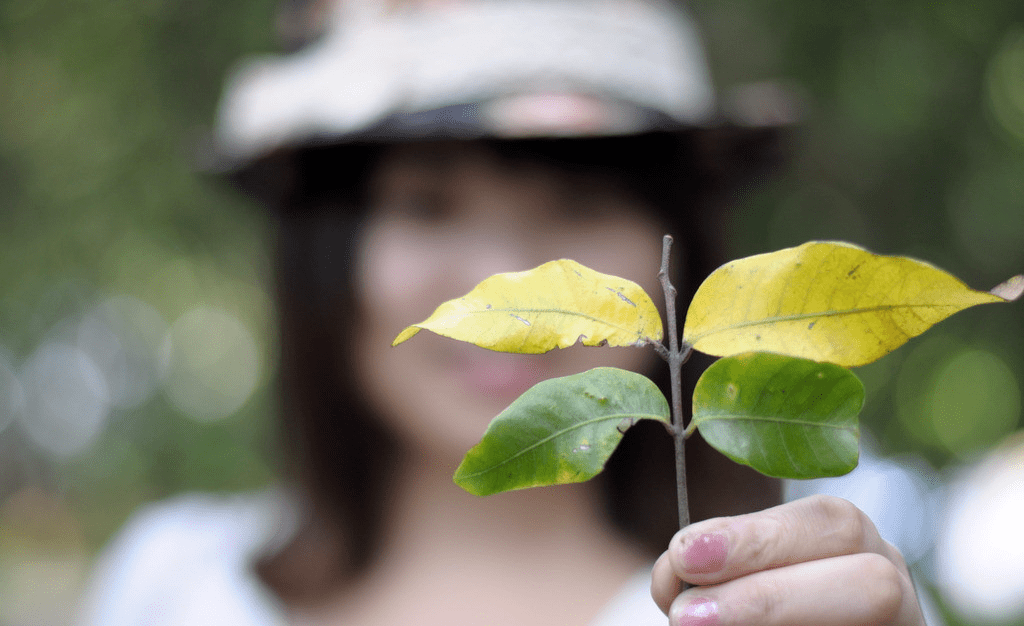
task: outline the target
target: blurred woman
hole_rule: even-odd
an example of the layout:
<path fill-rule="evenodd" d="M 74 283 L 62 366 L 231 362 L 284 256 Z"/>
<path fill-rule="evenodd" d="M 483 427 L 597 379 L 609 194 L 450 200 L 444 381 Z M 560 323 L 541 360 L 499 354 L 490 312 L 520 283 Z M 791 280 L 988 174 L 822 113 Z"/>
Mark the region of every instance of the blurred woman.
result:
<path fill-rule="evenodd" d="M 400 330 L 493 273 L 528 269 L 554 258 L 571 257 L 599 271 L 632 278 L 654 295 L 663 232 L 677 236 L 676 278 L 684 293 L 719 263 L 723 205 L 734 190 L 763 173 L 776 157 L 778 128 L 730 123 L 719 118 L 697 35 L 686 15 L 656 0 L 469 0 L 461 2 L 336 2 L 306 6 L 304 31 L 321 34 L 290 57 L 254 61 L 229 83 L 220 121 L 220 145 L 233 179 L 268 208 L 277 234 L 277 298 L 280 326 L 282 486 L 270 492 L 223 499 L 191 495 L 142 512 L 102 559 L 85 615 L 93 624 L 559 624 L 661 624 L 668 612 L 673 624 L 923 624 L 905 565 L 859 510 L 839 500 L 817 498 L 780 506 L 777 482 L 729 462 L 697 440 L 689 446 L 690 499 L 696 524 L 672 536 L 676 528 L 671 443 L 661 427 L 633 427 L 599 479 L 585 483 L 473 498 L 451 483 L 452 472 L 492 418 L 535 382 L 608 364 L 664 378 L 650 350 L 573 348 L 536 356 L 498 354 L 424 333 L 396 350 L 389 345 Z M 681 580 L 701 586 L 682 593 Z"/>

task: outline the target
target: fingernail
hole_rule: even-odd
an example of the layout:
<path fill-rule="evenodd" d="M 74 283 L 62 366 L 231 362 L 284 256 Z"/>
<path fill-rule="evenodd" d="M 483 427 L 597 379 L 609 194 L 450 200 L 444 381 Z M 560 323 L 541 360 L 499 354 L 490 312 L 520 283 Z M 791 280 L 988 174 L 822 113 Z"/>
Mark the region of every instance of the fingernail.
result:
<path fill-rule="evenodd" d="M 726 537 L 720 534 L 703 534 L 698 537 L 686 549 L 683 556 L 684 564 L 687 572 L 698 574 L 712 573 L 720 571 L 724 567 L 728 551 L 728 543 Z"/>
<path fill-rule="evenodd" d="M 717 602 L 706 598 L 694 598 L 680 610 L 675 613 L 673 623 L 677 626 L 715 626 L 718 622 L 718 607 Z"/>

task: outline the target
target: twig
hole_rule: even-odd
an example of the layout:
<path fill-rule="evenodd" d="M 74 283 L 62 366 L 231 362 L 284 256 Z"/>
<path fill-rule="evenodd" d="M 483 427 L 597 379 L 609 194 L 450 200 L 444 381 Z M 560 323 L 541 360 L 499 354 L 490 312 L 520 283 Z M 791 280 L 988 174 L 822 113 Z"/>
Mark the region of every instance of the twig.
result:
<path fill-rule="evenodd" d="M 689 525 L 689 514 L 685 460 L 685 441 L 686 437 L 682 407 L 681 366 L 689 358 L 691 351 L 690 346 L 681 347 L 678 339 L 676 305 L 677 291 L 670 281 L 669 269 L 671 248 L 674 239 L 669 235 L 663 237 L 662 263 L 658 275 L 666 300 L 666 314 L 668 325 L 667 359 L 670 371 L 671 405 L 676 467 L 679 526 L 683 528 Z"/>

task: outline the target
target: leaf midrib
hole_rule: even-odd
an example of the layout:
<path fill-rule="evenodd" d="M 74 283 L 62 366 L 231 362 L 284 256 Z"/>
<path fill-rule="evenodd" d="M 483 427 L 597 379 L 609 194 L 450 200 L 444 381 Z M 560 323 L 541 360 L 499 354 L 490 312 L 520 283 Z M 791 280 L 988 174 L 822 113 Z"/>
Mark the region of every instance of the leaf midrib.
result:
<path fill-rule="evenodd" d="M 560 436 L 588 425 L 614 419 L 621 421 L 628 418 L 641 419 L 652 419 L 667 422 L 667 416 L 663 417 L 656 414 L 624 413 L 620 413 L 592 419 L 576 423 L 568 427 L 555 432 L 532 444 L 523 448 L 514 454 L 493 465 L 478 471 L 460 476 L 460 479 L 470 479 L 493 471 L 534 449 L 539 447 Z"/>
<path fill-rule="evenodd" d="M 772 423 L 788 425 L 812 427 L 825 428 L 830 428 L 836 430 L 844 430 L 853 432 L 857 430 L 857 425 L 845 425 L 822 422 L 815 422 L 807 420 L 792 419 L 769 416 L 762 417 L 758 416 L 752 416 L 744 414 L 718 413 L 705 416 L 694 416 L 694 421 L 698 427 L 705 422 L 717 420 L 743 421 Z"/>
<path fill-rule="evenodd" d="M 501 308 L 493 307 L 489 309 L 476 309 L 466 312 L 473 315 L 478 314 L 505 313 L 510 314 L 532 313 L 545 314 L 556 314 L 580 317 L 596 323 L 602 324 L 628 334 L 640 336 L 643 334 L 620 326 L 602 319 L 578 311 L 558 309 L 516 308 Z"/>
<path fill-rule="evenodd" d="M 904 308 L 908 309 L 923 308 L 957 307 L 957 304 L 895 304 L 893 305 L 881 305 L 870 307 L 829 311 L 801 313 L 783 316 L 777 316 L 717 327 L 691 338 L 686 338 L 689 343 L 695 345 L 698 341 L 715 334 L 744 328 L 775 324 L 781 322 L 805 320 L 815 318 L 855 315 L 884 311 L 890 311 Z"/>

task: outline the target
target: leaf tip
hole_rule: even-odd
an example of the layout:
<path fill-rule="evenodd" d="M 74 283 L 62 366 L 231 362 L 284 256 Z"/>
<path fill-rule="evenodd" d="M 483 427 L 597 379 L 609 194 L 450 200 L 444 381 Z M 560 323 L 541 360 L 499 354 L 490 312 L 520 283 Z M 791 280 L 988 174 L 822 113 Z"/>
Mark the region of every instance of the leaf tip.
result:
<path fill-rule="evenodd" d="M 394 347 L 398 345 L 409 339 L 419 332 L 419 328 L 413 325 L 405 328 L 394 340 L 390 346 Z"/>
<path fill-rule="evenodd" d="M 453 474 L 453 483 L 471 495 L 483 497 L 497 492 L 495 491 L 486 489 L 480 481 L 471 480 L 466 469 L 466 465 L 469 455 L 468 453 L 467 456 Z"/>
<path fill-rule="evenodd" d="M 1006 301 L 1014 301 L 1020 298 L 1024 293 L 1024 273 L 1013 277 L 990 290 L 990 293 Z"/>

